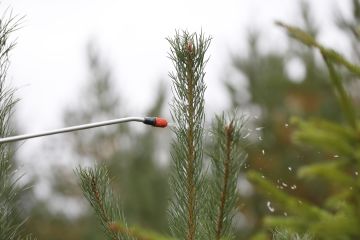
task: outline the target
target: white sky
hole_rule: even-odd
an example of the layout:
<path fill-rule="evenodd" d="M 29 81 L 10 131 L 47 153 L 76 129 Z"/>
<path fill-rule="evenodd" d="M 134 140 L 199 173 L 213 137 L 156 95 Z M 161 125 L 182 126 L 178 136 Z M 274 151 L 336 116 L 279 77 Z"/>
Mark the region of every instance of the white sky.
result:
<path fill-rule="evenodd" d="M 17 117 L 21 133 L 27 133 L 61 127 L 61 112 L 65 105 L 87 100 L 76 98 L 86 79 L 87 68 L 86 63 L 86 43 L 93 38 L 98 42 L 105 56 L 111 64 L 120 94 L 128 103 L 128 110 L 135 115 L 141 115 L 153 97 L 154 87 L 160 79 L 164 79 L 170 88 L 170 81 L 166 74 L 172 69 L 167 54 L 169 46 L 165 38 L 174 34 L 175 29 L 201 30 L 214 37 L 209 52 L 211 58 L 207 68 L 207 80 L 208 88 L 206 98 L 207 104 L 214 111 L 221 111 L 226 105 L 226 101 L 223 97 L 224 91 L 220 82 L 225 78 L 224 74 L 229 68 L 229 53 L 241 53 L 246 51 L 246 34 L 249 29 L 260 29 L 266 37 L 262 43 L 264 50 L 274 47 L 283 47 L 286 43 L 283 32 L 273 25 L 274 20 L 281 20 L 291 23 L 297 23 L 299 18 L 298 0 L 226 0 L 222 1 L 206 0 L 185 0 L 181 1 L 165 0 L 135 0 L 129 1 L 110 0 L 3 0 L 0 6 L 3 10 L 10 6 L 16 14 L 25 15 L 21 30 L 14 34 L 18 37 L 18 44 L 12 54 L 12 63 L 9 76 L 13 79 L 13 86 L 19 88 L 18 95 L 22 100 L 18 105 Z M 348 1 L 319 0 L 311 2 L 318 22 L 325 26 L 324 41 L 329 44 L 338 48 L 343 48 L 338 37 L 329 26 L 335 7 L 348 12 Z M 27 143 L 23 145 L 26 151 L 31 145 Z M 31 140 L 40 143 L 45 140 Z"/>

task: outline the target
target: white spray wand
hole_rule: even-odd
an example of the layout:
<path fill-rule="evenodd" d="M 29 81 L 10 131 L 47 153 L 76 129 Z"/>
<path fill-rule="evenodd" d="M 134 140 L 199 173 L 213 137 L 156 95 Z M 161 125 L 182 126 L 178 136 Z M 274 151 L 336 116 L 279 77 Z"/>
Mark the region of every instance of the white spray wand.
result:
<path fill-rule="evenodd" d="M 116 124 L 135 121 L 136 122 L 141 122 L 145 124 L 157 127 L 165 128 L 168 123 L 166 119 L 157 117 L 125 117 L 127 118 L 122 118 L 93 123 L 79 125 L 63 128 L 53 130 L 37 133 L 14 136 L 4 138 L 0 138 L 0 143 L 4 143 L 18 141 L 23 140 L 50 135 L 58 134 L 63 133 L 86 129 L 99 127 L 103 126 Z"/>

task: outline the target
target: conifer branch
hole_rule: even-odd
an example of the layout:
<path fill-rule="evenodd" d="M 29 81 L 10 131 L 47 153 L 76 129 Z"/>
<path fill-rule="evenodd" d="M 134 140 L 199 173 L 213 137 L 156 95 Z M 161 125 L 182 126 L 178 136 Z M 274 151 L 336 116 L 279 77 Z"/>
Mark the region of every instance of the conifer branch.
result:
<path fill-rule="evenodd" d="M 292 37 L 306 45 L 310 47 L 318 48 L 327 66 L 332 84 L 334 87 L 345 116 L 350 126 L 356 130 L 358 129 L 356 122 L 356 116 L 354 108 L 347 93 L 346 92 L 340 77 L 334 68 L 333 63 L 342 65 L 346 68 L 351 72 L 357 75 L 360 75 L 360 66 L 354 64 L 349 61 L 339 53 L 332 49 L 327 48 L 323 46 L 319 43 L 309 34 L 299 28 L 288 25 L 281 22 L 276 22 L 276 24 L 280 26 L 285 28 Z"/>
<path fill-rule="evenodd" d="M 225 206 L 229 192 L 228 185 L 232 183 L 228 181 L 230 180 L 229 179 L 230 165 L 232 160 L 230 155 L 231 155 L 232 150 L 233 136 L 234 130 L 233 125 L 233 121 L 231 121 L 229 125 L 225 127 L 226 137 L 226 157 L 224 160 L 223 169 L 224 167 L 223 180 L 223 184 L 221 192 L 219 211 L 217 220 L 216 229 L 216 240 L 220 240 L 223 230 L 224 226 L 223 225 L 225 219 L 226 221 L 226 218 L 224 218 L 225 214 Z"/>
<path fill-rule="evenodd" d="M 225 237 L 231 237 L 229 232 L 233 215 L 238 197 L 236 192 L 237 180 L 242 163 L 246 160 L 246 155 L 242 148 L 241 139 L 241 134 L 244 124 L 244 118 L 238 119 L 233 118 L 226 120 L 224 115 L 221 116 L 217 116 L 212 126 L 211 132 L 214 139 L 210 154 L 212 165 L 212 170 L 211 175 L 212 177 L 207 209 L 209 222 L 207 228 L 209 239 L 214 239 L 219 240 Z"/>
<path fill-rule="evenodd" d="M 360 185 L 357 181 L 350 176 L 348 174 L 344 173 L 344 165 L 346 165 L 347 164 L 342 161 L 333 161 L 329 162 L 325 162 L 310 164 L 299 168 L 297 175 L 301 178 L 305 179 L 306 178 L 321 177 L 330 181 L 334 181 L 335 180 L 337 185 L 344 186 L 352 186 L 356 187 Z"/>
<path fill-rule="evenodd" d="M 271 198 L 275 200 L 279 205 L 283 209 L 295 215 L 304 215 L 310 219 L 315 221 L 319 219 L 327 217 L 331 217 L 331 215 L 326 211 L 303 200 L 300 201 L 299 199 L 284 192 L 278 189 L 274 184 L 263 178 L 262 179 L 261 174 L 254 171 L 249 171 L 247 174 L 248 178 L 255 186 L 264 193 L 271 193 Z"/>
<path fill-rule="evenodd" d="M 223 169 L 224 167 L 223 180 L 223 184 L 221 192 L 219 211 L 217 220 L 216 229 L 216 240 L 220 240 L 223 230 L 223 223 L 225 219 L 224 220 L 225 212 L 225 206 L 228 194 L 229 194 L 228 184 L 230 184 L 229 181 L 229 176 L 231 160 L 232 160 L 230 156 L 232 151 L 233 133 L 234 129 L 233 128 L 233 122 L 232 122 L 228 125 L 230 126 L 225 127 L 226 137 L 226 157 L 224 160 Z"/>
<path fill-rule="evenodd" d="M 205 58 L 205 53 L 210 43 L 210 38 L 205 38 L 203 34 L 190 34 L 186 31 L 182 31 L 181 35 L 178 31 L 173 39 L 168 39 L 171 46 L 171 51 L 169 56 L 172 61 L 175 68 L 175 73 L 170 73 L 169 75 L 173 81 L 173 87 L 174 97 L 172 107 L 172 116 L 175 122 L 174 132 L 176 137 L 175 141 L 172 145 L 172 157 L 174 162 L 172 172 L 171 185 L 175 195 L 170 207 L 171 221 L 171 230 L 174 235 L 180 239 L 184 239 L 191 240 L 200 239 L 199 221 L 201 213 L 200 204 L 199 200 L 204 191 L 203 180 L 201 175 L 202 167 L 202 146 L 204 115 L 204 98 L 205 84 L 203 80 L 205 75 L 204 68 L 207 61 Z"/>
<path fill-rule="evenodd" d="M 17 196 L 22 189 L 17 186 L 17 182 L 19 179 L 14 176 L 12 161 L 13 154 L 11 146 L 7 144 L 0 144 L 0 239 L 14 240 L 17 239 L 32 239 L 31 235 L 23 237 L 22 227 L 26 221 L 18 221 L 17 208 Z M 6 11 L 1 17 L 0 22 L 0 136 L 7 136 L 11 135 L 12 130 L 10 122 L 14 107 L 18 100 L 14 96 L 14 89 L 8 88 L 6 84 L 7 78 L 7 73 L 10 63 L 9 58 L 9 54 L 15 45 L 15 42 L 10 42 L 9 40 L 10 34 L 18 29 L 22 18 L 17 17 Z"/>
<path fill-rule="evenodd" d="M 306 234 L 307 235 L 301 236 L 295 233 L 292 233 L 286 230 L 275 230 L 273 234 L 273 240 L 311 240 L 312 238 L 311 236 Z"/>
<path fill-rule="evenodd" d="M 330 151 L 339 154 L 356 158 L 357 156 L 353 149 L 353 142 L 357 140 L 357 133 L 348 126 L 341 129 L 339 127 L 340 125 L 334 122 L 331 122 L 318 119 L 312 119 L 305 121 L 295 117 L 291 118 L 291 123 L 299 129 L 293 133 L 292 137 L 295 142 L 310 145 L 326 151 Z M 339 141 L 340 138 L 343 141 Z"/>
<path fill-rule="evenodd" d="M 129 230 L 126 225 L 123 215 L 118 205 L 118 200 L 114 196 L 110 187 L 110 181 L 107 169 L 103 165 L 94 169 L 90 168 L 82 168 L 80 167 L 76 169 L 76 173 L 80 179 L 80 185 L 82 189 L 84 195 L 91 205 L 95 211 L 100 221 L 104 231 L 108 237 L 112 240 L 127 240 L 138 239 L 131 235 Z M 123 222 L 122 226 L 118 224 L 115 225 L 116 222 Z"/>
<path fill-rule="evenodd" d="M 355 112 L 354 107 L 351 101 L 349 96 L 345 90 L 340 77 L 336 71 L 328 56 L 326 54 L 322 53 L 323 58 L 327 66 L 332 84 L 334 87 L 341 106 L 343 110 L 345 117 L 349 124 L 353 129 L 357 130 L 357 125 L 356 121 L 357 121 Z"/>
<path fill-rule="evenodd" d="M 343 65 L 345 67 L 351 72 L 357 75 L 360 75 L 360 66 L 354 64 L 349 61 L 339 53 L 332 49 L 325 47 L 316 41 L 312 36 L 301 29 L 300 28 L 288 25 L 277 20 L 276 24 L 286 29 L 290 36 L 308 46 L 316 48 L 320 50 L 321 54 L 332 61 L 337 64 Z"/>

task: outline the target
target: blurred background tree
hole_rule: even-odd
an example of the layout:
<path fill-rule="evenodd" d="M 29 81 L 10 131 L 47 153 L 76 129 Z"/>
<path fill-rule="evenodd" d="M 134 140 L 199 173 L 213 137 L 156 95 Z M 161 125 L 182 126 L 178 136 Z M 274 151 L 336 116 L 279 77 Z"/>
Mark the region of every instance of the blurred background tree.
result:
<path fill-rule="evenodd" d="M 272 182 L 264 178 L 254 171 L 249 172 L 249 178 L 270 198 L 275 200 L 280 208 L 290 212 L 289 216 L 265 216 L 264 223 L 269 227 L 284 227 L 292 230 L 311 233 L 318 239 L 358 239 L 360 235 L 358 227 L 360 223 L 359 179 L 358 174 L 360 158 L 359 145 L 359 127 L 358 115 L 352 97 L 345 88 L 348 82 L 344 80 L 342 74 L 338 74 L 340 69 L 346 70 L 354 76 L 360 76 L 360 66 L 351 63 L 339 53 L 320 44 L 310 35 L 298 28 L 281 23 L 277 23 L 288 31 L 289 35 L 306 45 L 319 50 L 328 69 L 330 81 L 342 111 L 338 113 L 344 118 L 341 122 L 335 122 L 321 117 L 317 117 L 304 120 L 294 116 L 292 121 L 297 127 L 293 135 L 295 142 L 306 145 L 329 154 L 328 158 L 316 160 L 319 161 L 300 167 L 297 172 L 298 177 L 311 183 L 315 182 L 321 179 L 326 181 L 329 192 L 323 201 L 315 204 L 307 199 L 292 196 L 276 188 Z"/>
<path fill-rule="evenodd" d="M 286 52 L 282 54 L 278 52 L 263 54 L 258 51 L 258 36 L 255 34 L 250 37 L 249 44 L 249 53 L 246 57 L 237 55 L 234 59 L 234 65 L 246 79 L 249 101 L 243 101 L 244 92 L 239 89 L 239 84 L 232 82 L 227 82 L 227 88 L 231 97 L 233 107 L 247 107 L 251 110 L 260 109 L 258 116 L 252 119 L 257 128 L 249 132 L 249 159 L 247 167 L 248 171 L 255 170 L 259 172 L 255 181 L 251 178 L 257 186 L 261 182 L 274 182 L 274 188 L 260 187 L 265 194 L 260 195 L 256 192 L 249 196 L 243 196 L 243 200 L 240 204 L 240 210 L 247 218 L 247 225 L 242 229 L 244 235 L 251 234 L 252 229 L 256 235 L 263 224 L 262 217 L 270 215 L 282 216 L 284 221 L 288 221 L 290 226 L 292 220 L 297 221 L 287 216 L 291 214 L 284 201 L 278 201 L 278 205 L 271 201 L 271 196 L 280 190 L 292 196 L 293 203 L 307 201 L 317 206 L 322 206 L 329 201 L 334 192 L 334 187 L 327 178 L 322 177 L 301 182 L 297 176 L 311 163 L 336 160 L 339 155 L 325 148 L 306 148 L 301 145 L 295 145 L 291 138 L 294 134 L 294 127 L 290 122 L 290 116 L 298 116 L 305 119 L 309 117 L 323 119 L 336 123 L 341 124 L 343 119 L 340 108 L 332 90 L 333 86 L 329 82 L 329 73 L 314 51 L 296 42 L 291 42 Z M 352 45 L 354 62 L 359 58 L 357 48 L 358 38 L 357 31 L 359 24 L 359 2 L 353 0 L 353 16 L 346 20 L 339 14 L 337 22 Z M 315 27 L 315 22 L 309 14 L 309 7 L 303 3 L 302 12 L 305 31 L 316 38 L 318 31 Z M 358 104 L 358 81 L 353 73 L 345 73 L 343 80 L 353 96 L 354 104 Z M 297 76 L 291 74 L 291 64 L 296 64 L 298 69 L 304 69 Z M 328 233 L 323 235 L 335 239 L 340 235 L 330 235 L 335 233 L 329 229 L 321 229 Z M 303 220 L 309 224 L 304 228 L 293 228 L 297 231 L 305 231 L 310 229 L 310 219 Z M 275 220 L 269 227 L 284 226 Z M 300 127 L 295 136 L 300 135 L 304 127 Z M 339 139 L 338 144 L 347 140 Z M 315 130 L 318 125 L 312 124 Z M 334 175 L 332 181 L 336 180 Z M 330 128 L 326 131 L 334 130 Z"/>
<path fill-rule="evenodd" d="M 339 120 L 339 109 L 331 92 L 331 88 L 327 82 L 327 72 L 323 65 L 318 63 L 313 52 L 299 44 L 291 43 L 284 52 L 277 51 L 266 53 L 260 52 L 258 44 L 261 36 L 257 33 L 250 33 L 248 43 L 249 53 L 245 56 L 236 54 L 233 58 L 234 67 L 243 77 L 240 81 L 246 80 L 246 89 L 242 83 L 231 81 L 225 83 L 230 96 L 233 108 L 244 108 L 253 113 L 254 117 L 251 121 L 255 127 L 249 130 L 248 138 L 250 143 L 248 150 L 249 156 L 246 166 L 246 170 L 256 170 L 262 173 L 265 178 L 269 178 L 276 182 L 278 187 L 299 196 L 309 198 L 315 202 L 319 202 L 326 196 L 327 190 L 323 182 L 318 182 L 310 186 L 303 186 L 296 178 L 295 172 L 297 168 L 312 161 L 317 158 L 321 158 L 321 153 L 302 148 L 293 144 L 291 140 L 292 128 L 289 123 L 290 117 L 294 115 L 301 116 L 325 116 L 330 119 Z M 240 211 L 245 214 L 247 224 L 240 231 L 244 237 L 259 229 L 262 217 L 270 212 L 267 206 L 268 199 L 255 192 L 253 194 L 243 196 L 240 207 Z M 315 36 L 318 32 L 310 15 L 310 8 L 303 3 L 302 12 L 305 28 Z M 301 70 L 297 75 L 291 75 L 290 71 L 294 64 Z"/>

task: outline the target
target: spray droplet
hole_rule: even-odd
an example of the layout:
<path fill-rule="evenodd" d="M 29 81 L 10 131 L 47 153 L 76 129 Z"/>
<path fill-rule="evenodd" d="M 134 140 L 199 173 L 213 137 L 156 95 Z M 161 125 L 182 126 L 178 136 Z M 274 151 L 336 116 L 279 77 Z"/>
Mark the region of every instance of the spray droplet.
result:
<path fill-rule="evenodd" d="M 271 206 L 271 202 L 269 201 L 267 201 L 267 208 L 271 211 L 269 212 L 273 212 L 276 210 Z"/>
<path fill-rule="evenodd" d="M 241 137 L 244 139 L 245 139 L 250 135 L 249 131 L 245 136 Z"/>
<path fill-rule="evenodd" d="M 264 180 L 265 176 L 264 175 L 261 176 Z"/>
<path fill-rule="evenodd" d="M 265 155 L 265 151 L 266 150 L 262 149 L 262 154 Z"/>
<path fill-rule="evenodd" d="M 287 123 L 285 123 L 284 127 L 285 125 L 285 128 L 288 128 L 289 124 Z"/>
<path fill-rule="evenodd" d="M 355 170 L 355 174 L 357 177 L 359 173 L 356 171 Z"/>
<path fill-rule="evenodd" d="M 296 185 L 292 185 L 291 188 L 293 190 L 294 190 L 298 187 Z"/>
<path fill-rule="evenodd" d="M 258 138 L 261 142 L 263 140 L 261 136 L 258 137 Z"/>
<path fill-rule="evenodd" d="M 287 217 L 288 216 L 287 212 L 282 213 L 285 214 L 283 215 Z"/>
<path fill-rule="evenodd" d="M 339 157 L 339 155 L 335 155 L 332 157 L 337 158 Z"/>
<path fill-rule="evenodd" d="M 288 185 L 286 183 L 282 182 L 282 184 L 284 187 L 288 187 Z"/>
<path fill-rule="evenodd" d="M 258 127 L 254 129 L 257 131 L 259 131 L 263 129 L 265 127 Z"/>
<path fill-rule="evenodd" d="M 292 171 L 292 167 L 289 166 L 288 169 L 290 171 Z"/>

